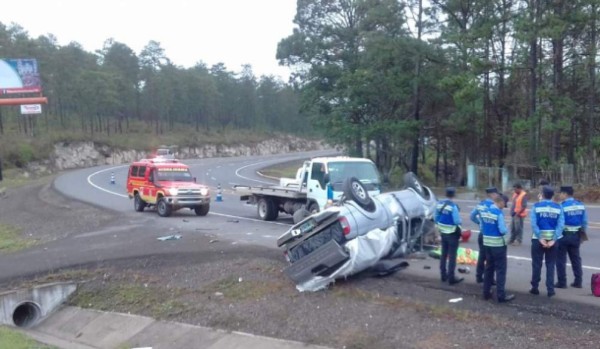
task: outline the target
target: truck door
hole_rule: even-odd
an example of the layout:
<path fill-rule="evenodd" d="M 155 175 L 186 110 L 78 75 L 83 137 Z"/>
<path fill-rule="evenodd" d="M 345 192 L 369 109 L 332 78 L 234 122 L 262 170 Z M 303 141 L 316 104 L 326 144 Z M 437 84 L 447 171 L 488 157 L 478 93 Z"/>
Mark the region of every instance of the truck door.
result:
<path fill-rule="evenodd" d="M 326 185 L 324 179 L 326 171 L 326 167 L 324 163 L 317 162 L 313 162 L 311 167 L 310 176 L 307 182 L 307 187 L 308 191 L 307 198 L 317 202 L 320 210 L 324 207 L 327 201 Z"/>

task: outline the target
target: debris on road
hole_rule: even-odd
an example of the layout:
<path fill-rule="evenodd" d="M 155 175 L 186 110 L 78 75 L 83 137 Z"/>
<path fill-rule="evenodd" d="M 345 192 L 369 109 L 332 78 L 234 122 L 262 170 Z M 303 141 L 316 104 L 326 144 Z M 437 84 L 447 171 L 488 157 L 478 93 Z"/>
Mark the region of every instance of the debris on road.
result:
<path fill-rule="evenodd" d="M 208 242 L 210 243 L 214 243 L 220 241 L 217 239 L 212 239 Z"/>
<path fill-rule="evenodd" d="M 459 267 L 458 270 L 459 273 L 465 274 L 469 274 L 470 272 L 470 268 L 468 267 Z"/>
<path fill-rule="evenodd" d="M 449 300 L 450 303 L 457 303 L 462 301 L 464 299 L 461 297 L 457 298 L 454 298 Z"/>
<path fill-rule="evenodd" d="M 422 268 L 427 269 L 431 269 L 431 266 L 427 265 L 423 265 L 425 266 Z"/>
<path fill-rule="evenodd" d="M 235 220 L 231 219 L 226 221 L 228 222 L 235 223 L 239 223 L 239 220 Z"/>
<path fill-rule="evenodd" d="M 177 240 L 181 239 L 182 237 L 182 235 L 180 234 L 173 234 L 175 235 L 170 235 L 156 238 L 160 241 Z"/>

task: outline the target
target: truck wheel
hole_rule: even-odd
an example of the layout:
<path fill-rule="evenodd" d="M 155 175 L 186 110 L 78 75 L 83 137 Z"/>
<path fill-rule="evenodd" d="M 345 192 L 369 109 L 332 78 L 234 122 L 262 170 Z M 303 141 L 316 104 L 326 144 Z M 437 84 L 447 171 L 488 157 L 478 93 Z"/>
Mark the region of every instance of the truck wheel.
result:
<path fill-rule="evenodd" d="M 405 187 L 410 188 L 411 188 L 419 195 L 423 198 L 428 200 L 430 197 L 430 193 L 420 182 L 417 176 L 412 172 L 409 172 L 404 175 L 403 179 Z"/>
<path fill-rule="evenodd" d="M 308 211 L 310 215 L 317 213 L 321 210 L 319 210 L 319 206 L 316 202 L 312 202 L 308 207 Z"/>
<path fill-rule="evenodd" d="M 172 207 L 168 204 L 164 198 L 160 198 L 157 204 L 157 211 L 160 217 L 169 217 L 172 213 Z"/>
<path fill-rule="evenodd" d="M 257 210 L 259 218 L 266 221 L 271 221 L 276 219 L 278 215 L 277 207 L 272 199 L 264 197 L 258 200 Z"/>
<path fill-rule="evenodd" d="M 136 193 L 134 197 L 134 207 L 135 211 L 140 212 L 142 212 L 146 206 L 147 205 L 145 201 L 139 196 L 139 193 Z"/>
<path fill-rule="evenodd" d="M 346 180 L 344 186 L 344 195 L 348 198 L 354 201 L 362 208 L 370 212 L 371 212 L 375 209 L 375 205 L 369 195 L 367 190 L 363 184 L 355 177 L 351 177 Z"/>
<path fill-rule="evenodd" d="M 208 214 L 210 207 L 209 203 L 205 205 L 200 205 L 195 207 L 194 210 L 197 216 L 205 216 Z"/>
<path fill-rule="evenodd" d="M 300 222 L 304 219 L 310 215 L 310 213 L 302 207 L 301 209 L 297 210 L 293 213 L 293 223 L 296 224 Z"/>

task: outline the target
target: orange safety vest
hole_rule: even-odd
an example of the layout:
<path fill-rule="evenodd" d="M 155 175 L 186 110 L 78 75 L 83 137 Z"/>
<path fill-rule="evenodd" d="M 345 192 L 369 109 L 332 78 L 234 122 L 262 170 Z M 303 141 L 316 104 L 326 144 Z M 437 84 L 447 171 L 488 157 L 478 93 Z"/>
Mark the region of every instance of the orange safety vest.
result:
<path fill-rule="evenodd" d="M 513 209 L 516 214 L 523 218 L 527 216 L 527 209 L 524 209 L 519 215 L 519 212 L 523 209 L 522 202 L 526 194 L 523 190 L 520 194 L 513 193 L 512 199 L 513 203 Z"/>

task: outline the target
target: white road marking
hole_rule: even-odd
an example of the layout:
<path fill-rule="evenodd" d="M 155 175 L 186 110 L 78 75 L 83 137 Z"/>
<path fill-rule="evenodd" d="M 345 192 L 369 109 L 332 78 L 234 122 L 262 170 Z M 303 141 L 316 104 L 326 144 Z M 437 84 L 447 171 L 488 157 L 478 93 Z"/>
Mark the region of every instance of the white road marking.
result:
<path fill-rule="evenodd" d="M 290 224 L 277 222 L 273 221 L 266 221 L 258 219 L 249 218 L 232 215 L 220 213 L 213 212 L 209 212 L 209 214 L 214 215 L 226 217 L 239 219 L 256 222 L 272 224 L 286 226 L 290 227 Z"/>
<path fill-rule="evenodd" d="M 123 166 L 119 166 L 113 167 L 95 172 L 91 174 L 87 177 L 87 182 L 93 187 L 100 190 L 108 193 L 111 194 L 126 198 L 128 198 L 128 195 L 126 195 L 109 190 L 108 190 L 97 185 L 92 182 L 92 177 L 98 174 L 105 172 L 111 171 L 115 169 L 124 167 L 128 167 L 130 165 L 121 165 Z"/>
<path fill-rule="evenodd" d="M 256 163 L 248 164 L 250 165 L 243 166 L 237 169 L 236 168 L 235 175 L 239 177 L 248 180 L 265 184 L 272 185 L 272 182 L 268 182 L 255 179 L 246 177 L 240 174 L 240 171 L 251 166 L 269 162 L 272 162 L 272 160 L 267 160 L 269 161 L 264 161 Z"/>
<path fill-rule="evenodd" d="M 527 261 L 531 262 L 531 258 L 525 257 L 516 256 L 508 255 L 507 258 L 517 260 L 523 261 Z M 582 265 L 582 268 L 591 270 L 600 271 L 600 267 L 598 267 Z M 572 265 L 569 263 L 565 264 L 570 267 Z"/>

